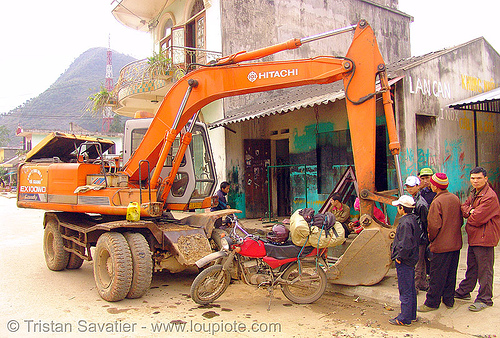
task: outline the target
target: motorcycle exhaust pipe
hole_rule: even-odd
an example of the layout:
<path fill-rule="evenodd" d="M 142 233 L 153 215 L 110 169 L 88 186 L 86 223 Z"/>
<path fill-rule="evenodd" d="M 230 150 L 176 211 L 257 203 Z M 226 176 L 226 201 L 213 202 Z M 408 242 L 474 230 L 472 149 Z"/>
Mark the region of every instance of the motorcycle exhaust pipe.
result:
<path fill-rule="evenodd" d="M 219 251 L 210 254 L 202 258 L 195 262 L 195 263 L 198 268 L 202 268 L 203 267 L 209 263 L 220 258 L 228 256 L 228 253 L 225 251 Z"/>

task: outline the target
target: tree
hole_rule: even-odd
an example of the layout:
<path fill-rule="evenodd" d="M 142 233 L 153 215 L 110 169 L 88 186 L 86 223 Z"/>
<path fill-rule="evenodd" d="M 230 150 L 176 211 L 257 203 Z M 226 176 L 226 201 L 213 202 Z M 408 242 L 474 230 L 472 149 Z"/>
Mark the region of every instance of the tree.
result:
<path fill-rule="evenodd" d="M 4 146 L 8 145 L 9 139 L 9 134 L 10 134 L 8 129 L 5 125 L 1 125 L 0 128 L 0 146 Z"/>

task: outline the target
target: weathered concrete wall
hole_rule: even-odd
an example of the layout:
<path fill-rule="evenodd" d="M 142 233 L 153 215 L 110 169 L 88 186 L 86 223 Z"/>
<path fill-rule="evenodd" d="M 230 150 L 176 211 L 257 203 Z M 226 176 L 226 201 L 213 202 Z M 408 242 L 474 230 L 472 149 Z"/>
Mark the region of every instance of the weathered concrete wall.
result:
<path fill-rule="evenodd" d="M 409 34 L 411 17 L 392 8 L 378 5 L 371 1 L 355 0 L 250 0 L 234 0 L 221 2 L 222 53 L 226 55 L 245 50 L 249 51 L 286 41 L 293 38 L 302 38 L 355 24 L 361 19 L 366 19 L 374 30 L 376 35 L 383 58 L 388 63 L 410 56 L 410 47 Z M 306 44 L 294 50 L 281 52 L 265 58 L 265 61 L 285 60 L 301 58 L 306 58 L 323 55 L 345 56 L 353 38 L 353 33 L 346 33 L 322 40 Z M 248 102 L 256 97 L 267 97 L 262 93 L 224 99 L 226 111 L 243 106 Z"/>
<path fill-rule="evenodd" d="M 402 142 L 403 176 L 415 174 L 423 167 L 430 167 L 435 171 L 445 172 L 450 178 L 449 190 L 462 197 L 466 197 L 469 186 L 469 172 L 475 165 L 474 133 L 473 126 L 473 113 L 446 108 L 452 103 L 492 89 L 500 84 L 500 57 L 492 47 L 483 39 L 478 39 L 439 57 L 428 61 L 407 71 L 404 81 L 404 111 L 399 112 L 401 138 Z M 500 157 L 500 136 L 497 129 L 500 125 L 500 115 L 491 113 L 477 113 L 478 124 L 479 164 L 489 171 L 490 180 L 499 193 L 498 161 Z"/>
<path fill-rule="evenodd" d="M 244 50 L 251 50 L 286 41 L 292 38 L 301 38 L 344 27 L 354 24 L 361 19 L 366 19 L 374 29 L 384 60 L 390 62 L 410 56 L 409 29 L 410 16 L 388 7 L 376 5 L 372 2 L 359 0 L 310 0 L 306 1 L 296 0 L 235 0 L 233 1 L 223 1 L 221 5 L 222 12 L 221 19 L 223 46 L 222 54 L 229 54 Z M 270 60 L 283 60 L 309 57 L 319 55 L 345 55 L 352 41 L 353 33 L 347 33 L 338 36 L 310 43 L 292 51 L 283 52 L 269 57 Z"/>
<path fill-rule="evenodd" d="M 228 125 L 233 132 L 226 129 L 226 145 L 228 172 L 227 176 L 230 180 L 232 191 L 229 198 L 231 205 L 240 205 L 243 211 L 245 204 L 245 184 L 244 179 L 245 161 L 243 151 L 243 139 L 271 139 L 271 165 L 275 165 L 276 140 L 287 138 L 289 143 L 290 164 L 301 165 L 290 169 L 291 185 L 291 210 L 307 207 L 312 207 L 317 211 L 325 201 L 328 195 L 327 193 L 318 193 L 317 150 L 317 137 L 318 133 L 337 131 L 349 129 L 346 109 L 344 99 L 332 103 L 300 109 L 281 115 L 276 115 Z M 381 105 L 377 107 L 377 125 L 385 125 L 385 120 Z M 276 215 L 276 196 L 274 195 L 273 204 L 273 214 Z M 271 178 L 271 184 L 275 183 L 275 179 Z M 267 199 L 260 202 L 267 204 Z M 306 165 L 305 169 L 302 165 Z"/>

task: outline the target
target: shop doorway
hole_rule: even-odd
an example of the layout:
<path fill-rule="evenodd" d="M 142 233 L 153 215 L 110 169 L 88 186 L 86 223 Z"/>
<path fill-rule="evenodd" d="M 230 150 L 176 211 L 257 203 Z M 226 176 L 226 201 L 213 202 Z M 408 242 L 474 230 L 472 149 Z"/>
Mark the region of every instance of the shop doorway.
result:
<path fill-rule="evenodd" d="M 267 171 L 266 167 L 270 165 L 271 159 L 271 143 L 269 139 L 244 139 L 245 171 L 245 178 L 244 182 L 245 186 L 245 212 L 247 218 L 258 218 L 265 217 L 268 207 L 267 203 L 268 199 L 268 192 Z"/>
<path fill-rule="evenodd" d="M 291 216 L 290 188 L 290 167 L 278 167 L 281 166 L 287 166 L 290 164 L 289 147 L 289 138 L 286 139 L 276 140 L 276 165 L 278 166 L 276 169 L 276 175 L 277 183 L 276 187 L 277 199 L 277 216 Z"/>

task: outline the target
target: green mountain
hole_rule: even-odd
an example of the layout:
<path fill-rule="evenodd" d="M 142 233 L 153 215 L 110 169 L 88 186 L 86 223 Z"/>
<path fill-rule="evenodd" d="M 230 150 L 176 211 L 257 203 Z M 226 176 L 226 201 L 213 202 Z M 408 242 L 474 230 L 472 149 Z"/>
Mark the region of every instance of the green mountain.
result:
<path fill-rule="evenodd" d="M 88 96 L 98 91 L 101 85 L 105 85 L 105 77 L 107 58 L 107 48 L 93 48 L 86 51 L 76 58 L 66 71 L 46 90 L 38 96 L 27 101 L 21 106 L 5 114 L 0 116 L 0 126 L 5 126 L 9 132 L 9 145 L 19 145 L 19 137 L 15 137 L 15 130 L 19 124 L 24 130 L 34 129 L 66 131 L 70 129 L 70 122 L 90 131 L 100 131 L 102 127 L 102 120 L 91 116 L 87 109 L 89 103 Z M 112 51 L 113 78 L 116 83 L 121 68 L 136 59 L 132 57 Z"/>

